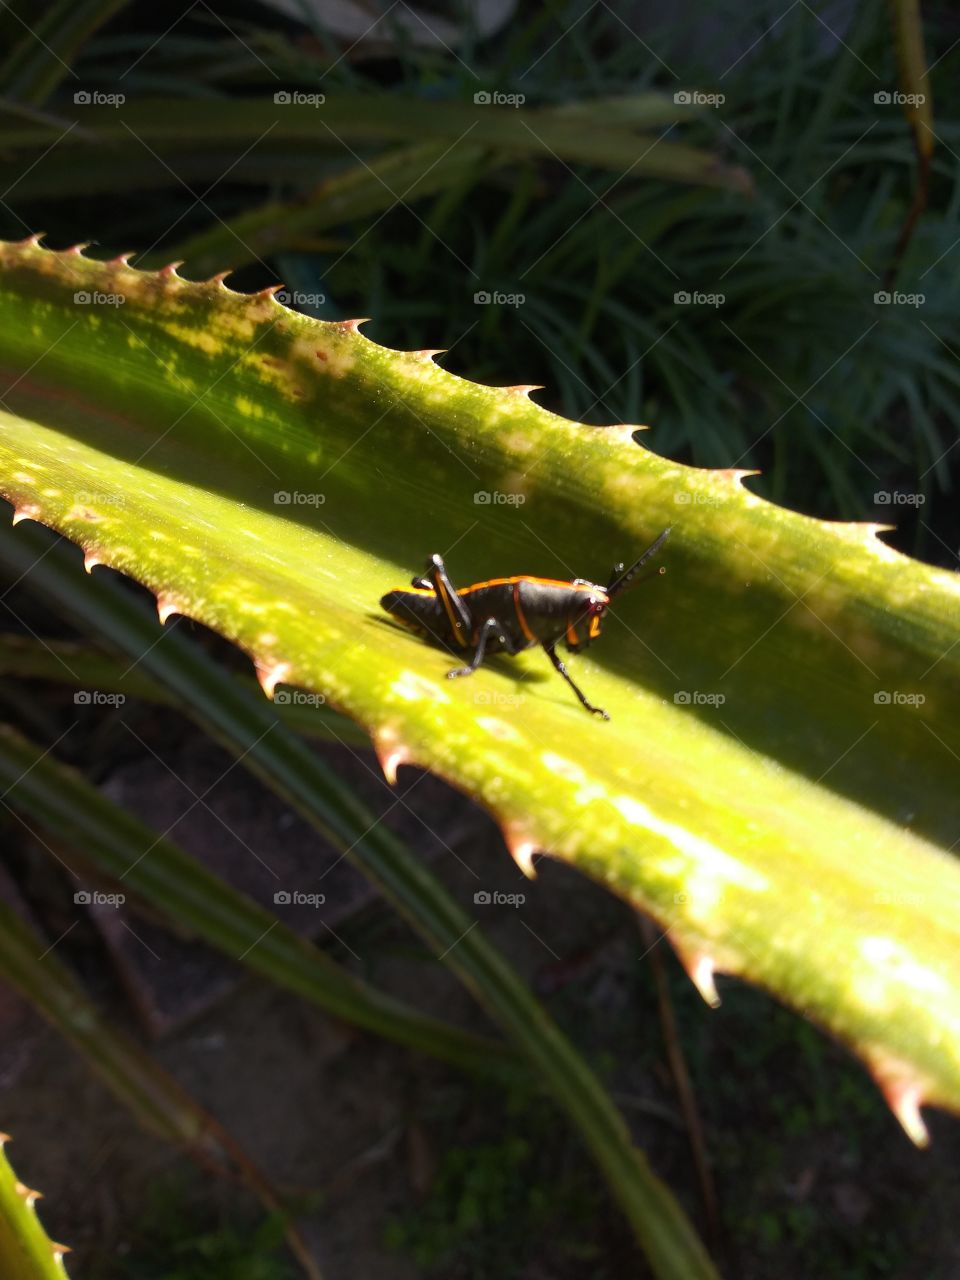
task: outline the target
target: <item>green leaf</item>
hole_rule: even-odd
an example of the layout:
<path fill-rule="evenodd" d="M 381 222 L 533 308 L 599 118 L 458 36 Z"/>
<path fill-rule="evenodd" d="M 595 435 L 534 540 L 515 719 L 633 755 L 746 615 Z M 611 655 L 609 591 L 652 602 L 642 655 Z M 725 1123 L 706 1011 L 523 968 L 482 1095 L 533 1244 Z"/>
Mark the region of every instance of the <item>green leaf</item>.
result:
<path fill-rule="evenodd" d="M 201 116 L 190 99 L 135 100 L 103 109 L 94 102 L 83 107 L 81 122 L 71 129 L 63 119 L 22 116 L 4 123 L 0 104 L 0 141 L 11 159 L 0 168 L 24 199 L 48 194 L 104 192 L 169 184 L 171 169 L 160 153 L 176 143 L 176 172 L 185 183 L 200 182 L 212 171 L 230 170 L 232 181 L 296 184 L 296 195 L 272 199 L 229 219 L 218 219 L 165 254 L 187 260 L 196 274 L 235 268 L 361 217 L 467 182 L 478 183 L 506 164 L 543 160 L 600 167 L 635 180 L 654 177 L 704 188 L 721 186 L 747 194 L 753 189 L 747 172 L 709 152 L 667 137 L 681 113 L 668 96 L 650 93 L 541 108 L 511 108 L 463 102 L 438 102 L 380 94 L 335 92 L 320 105 L 233 98 L 205 101 Z M 26 162 L 58 140 L 67 145 L 58 150 L 56 172 Z M 334 169 L 317 181 L 318 151 Z M 376 154 L 360 154 L 354 149 L 392 143 Z M 87 147 L 97 145 L 97 163 L 91 165 Z M 161 265 L 152 251 L 140 265 Z M 242 145 L 242 156 L 223 149 Z M 341 168 L 345 150 L 353 163 Z M 698 114 L 687 105 L 682 114 Z"/>
<path fill-rule="evenodd" d="M 280 1209 L 274 1189 L 218 1122 L 192 1099 L 163 1068 L 131 1040 L 109 1024 L 49 946 L 4 903 L 0 902 L 0 975 L 19 990 L 74 1045 L 115 1096 L 147 1128 L 187 1152 L 207 1169 L 235 1179 L 239 1174 L 272 1213 Z M 58 1250 L 30 1229 L 30 1219 L 11 1217 L 9 1226 L 19 1229 L 24 1246 L 33 1245 L 39 1261 L 53 1254 L 49 1274 L 61 1275 Z M 288 1240 L 310 1280 L 321 1280 L 320 1274 L 296 1228 L 287 1223 Z M 36 764 L 42 754 L 20 739 L 21 753 Z M 3 1220 L 0 1212 L 0 1261 L 4 1261 Z M 12 1267 L 3 1269 L 4 1280 L 21 1274 Z M 0 1166 L 0 1206 L 5 1171 Z"/>
<path fill-rule="evenodd" d="M 277 916 L 214 875 L 172 841 L 156 833 L 112 803 L 87 782 L 7 726 L 0 726 L 0 773 L 7 807 L 24 813 L 61 844 L 78 852 L 83 862 L 162 913 L 177 929 L 185 929 L 251 970 L 316 1003 L 337 1018 L 468 1070 L 510 1077 L 519 1065 L 506 1046 L 448 1025 L 386 995 L 335 963 L 326 953 L 283 924 Z M 0 969 L 4 969 L 4 944 L 0 942 Z M 39 998 L 34 986 L 27 994 Z"/>
<path fill-rule="evenodd" d="M 91 35 L 127 4 L 129 0 L 58 0 L 38 14 L 31 10 L 24 19 L 8 24 L 20 37 L 0 66 L 0 81 L 8 98 L 27 104 L 42 105 L 62 81 L 69 77 L 74 85 L 80 84 L 70 66 Z M 15 14 L 14 6 L 4 5 Z"/>
<path fill-rule="evenodd" d="M 0 633 L 0 675 L 39 679 L 66 684 L 81 692 L 95 690 L 101 693 L 116 693 L 166 705 L 176 705 L 176 699 L 168 690 L 135 665 L 119 664 L 115 658 L 88 645 L 55 639 L 41 640 L 9 633 Z M 351 720 L 323 706 L 281 697 L 273 702 L 279 719 L 289 728 L 313 738 L 360 746 L 369 746 L 369 736 Z M 240 679 L 241 686 L 249 691 L 257 690 L 256 680 Z"/>
<path fill-rule="evenodd" d="M 158 636 L 155 621 L 108 582 L 84 583 L 33 535 L 23 534 L 12 549 L 7 538 L 0 540 L 0 553 L 17 574 L 27 574 L 57 603 L 104 634 L 179 696 L 180 704 L 254 772 L 360 866 L 506 1030 L 572 1120 L 603 1171 L 659 1278 L 716 1277 L 708 1257 L 669 1190 L 653 1175 L 642 1154 L 633 1147 L 626 1126 L 592 1071 L 502 958 L 484 941 L 482 932 L 418 860 L 374 818 L 300 740 L 284 731 L 263 698 L 252 698 L 201 651 L 186 646 L 175 632 Z M 10 775 L 12 785 L 50 817 L 57 810 L 56 785 L 46 791 L 40 764 L 13 760 Z"/>
<path fill-rule="evenodd" d="M 52 1243 L 46 1234 L 36 1214 L 35 1203 L 39 1193 L 27 1187 L 17 1178 L 8 1161 L 5 1148 L 8 1136 L 0 1133 L 0 1267 L 5 1280 L 64 1280 L 67 1275 L 63 1261 L 65 1247 Z"/>
<path fill-rule="evenodd" d="M 342 155 L 343 144 L 408 143 L 413 138 L 452 145 L 461 141 L 505 155 L 577 162 L 637 177 L 650 176 L 750 191 L 750 178 L 740 166 L 726 166 L 714 153 L 637 130 L 656 130 L 675 124 L 681 113 L 670 99 L 657 93 L 624 99 L 622 118 L 611 118 L 610 99 L 578 104 L 575 112 L 562 107 L 520 108 L 457 102 L 438 102 L 396 95 L 337 91 L 316 106 L 291 101 L 278 103 L 254 97 L 205 100 L 201 108 L 188 98 L 141 98 L 116 106 L 92 103 L 84 108 L 82 146 L 94 136 L 99 145 L 122 146 L 134 154 L 143 147 L 218 148 L 232 141 L 254 144 L 270 153 L 295 145 L 309 153 L 332 151 Z M 0 124 L 0 144 L 7 150 L 42 148 L 63 133 L 51 121 L 19 120 Z M 77 144 L 71 135 L 62 140 L 69 147 Z"/>
<path fill-rule="evenodd" d="M 317 690 L 370 731 L 389 769 L 409 759 L 441 773 L 495 811 L 521 866 L 539 849 L 570 861 L 660 921 L 704 993 L 712 999 L 715 968 L 759 982 L 854 1046 L 873 1071 L 910 1134 L 922 1141 L 921 1100 L 960 1106 L 960 990 L 954 964 L 960 930 L 960 870 L 944 851 L 957 832 L 956 760 L 960 758 L 958 578 L 892 552 L 869 526 L 820 522 L 770 505 L 743 489 L 741 472 L 697 472 L 638 448 L 628 428 L 595 429 L 557 418 L 530 401 L 526 388 L 484 388 L 443 372 L 423 353 L 393 353 L 364 339 L 353 324 L 326 324 L 285 311 L 267 294 L 234 297 L 219 281 L 193 286 L 168 270 L 152 275 L 27 243 L 3 248 L 0 361 L 9 382 L 0 451 L 3 490 L 19 511 L 65 532 L 97 560 L 137 577 L 157 593 L 163 617 L 179 611 L 216 628 L 251 654 L 268 691 L 282 680 Z M 676 526 L 662 557 L 669 574 L 625 598 L 590 656 L 573 659 L 577 680 L 613 717 L 609 725 L 588 718 L 535 650 L 453 684 L 444 678 L 452 659 L 389 625 L 376 601 L 439 550 L 458 583 L 517 572 L 605 580 L 611 561 L 632 557 L 668 524 Z M 73 303 L 76 292 L 125 299 L 121 305 Z"/>
<path fill-rule="evenodd" d="M 481 148 L 464 144 L 453 148 L 446 142 L 396 147 L 326 178 L 309 192 L 287 201 L 271 200 L 224 222 L 219 221 L 178 245 L 165 256 L 189 261 L 195 274 L 204 274 L 237 266 L 297 244 L 306 237 L 385 210 L 397 203 L 398 194 L 405 203 L 446 188 L 469 176 L 476 180 L 493 167 L 490 157 Z"/>

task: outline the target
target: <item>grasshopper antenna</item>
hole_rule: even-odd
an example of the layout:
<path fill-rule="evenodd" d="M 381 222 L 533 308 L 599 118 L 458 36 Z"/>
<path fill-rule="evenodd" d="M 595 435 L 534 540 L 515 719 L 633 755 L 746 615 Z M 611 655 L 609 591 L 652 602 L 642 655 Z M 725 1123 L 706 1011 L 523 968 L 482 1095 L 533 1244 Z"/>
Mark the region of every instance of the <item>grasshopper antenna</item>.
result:
<path fill-rule="evenodd" d="M 624 565 L 621 563 L 614 566 L 607 589 L 608 596 L 612 598 L 632 586 L 638 585 L 643 579 L 636 579 L 636 575 L 641 568 L 659 549 L 673 528 L 668 526 L 630 568 L 624 572 Z"/>

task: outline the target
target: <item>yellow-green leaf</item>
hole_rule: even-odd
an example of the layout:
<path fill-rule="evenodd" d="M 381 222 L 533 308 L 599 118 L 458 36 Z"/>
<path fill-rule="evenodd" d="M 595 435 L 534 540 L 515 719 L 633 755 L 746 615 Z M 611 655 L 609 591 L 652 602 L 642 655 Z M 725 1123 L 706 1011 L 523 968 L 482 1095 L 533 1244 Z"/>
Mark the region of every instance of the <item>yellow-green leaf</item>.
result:
<path fill-rule="evenodd" d="M 524 869 L 538 849 L 568 860 L 659 920 L 708 999 L 717 969 L 762 984 L 851 1043 L 871 1066 L 909 1132 L 922 1141 L 921 1101 L 960 1106 L 960 994 L 954 961 L 960 936 L 960 870 L 947 850 L 957 832 L 956 762 L 960 758 L 958 578 L 892 552 L 867 525 L 820 523 L 755 498 L 735 472 L 699 472 L 658 457 L 633 443 L 632 428 L 592 428 L 550 415 L 521 388 L 485 388 L 443 372 L 426 353 L 393 353 L 364 339 L 353 324 L 325 324 L 286 311 L 268 294 L 235 296 L 219 281 L 191 285 L 169 270 L 150 275 L 27 243 L 2 247 L 0 364 L 10 385 L 0 426 L 1 489 L 19 511 L 65 532 L 98 560 L 139 578 L 157 594 L 162 616 L 181 611 L 219 630 L 250 653 L 269 692 L 282 682 L 312 688 L 368 729 L 389 769 L 411 760 L 440 772 L 495 811 Z M 456 582 L 520 573 L 605 580 L 613 561 L 632 558 L 667 524 L 674 527 L 661 559 L 669 572 L 626 597 L 589 656 L 571 659 L 577 680 L 613 716 L 609 724 L 587 717 L 538 652 L 496 662 L 467 681 L 446 680 L 452 658 L 390 625 L 376 601 L 441 551 Z"/>

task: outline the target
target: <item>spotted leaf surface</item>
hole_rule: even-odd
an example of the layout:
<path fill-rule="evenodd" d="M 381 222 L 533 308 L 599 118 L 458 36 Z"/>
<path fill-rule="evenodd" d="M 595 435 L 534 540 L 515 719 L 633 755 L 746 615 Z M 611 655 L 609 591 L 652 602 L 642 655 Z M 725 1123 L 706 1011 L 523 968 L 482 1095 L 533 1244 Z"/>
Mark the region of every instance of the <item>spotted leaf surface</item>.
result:
<path fill-rule="evenodd" d="M 960 650 L 958 577 L 894 553 L 869 525 L 823 523 L 774 506 L 749 492 L 742 472 L 694 470 L 657 456 L 636 442 L 637 427 L 590 427 L 549 414 L 530 398 L 530 387 L 485 388 L 445 372 L 428 352 L 392 352 L 364 338 L 355 323 L 327 324 L 289 312 L 270 294 L 236 295 L 218 278 L 204 283 L 43 249 L 34 241 L 2 246 L 0 488 L 22 518 L 42 520 L 83 546 L 89 569 L 102 562 L 137 578 L 155 592 L 162 618 L 184 613 L 220 631 L 250 654 L 268 694 L 287 684 L 317 691 L 368 730 L 388 773 L 410 761 L 437 771 L 494 811 L 524 872 L 540 852 L 569 861 L 658 920 L 706 998 L 714 1002 L 716 971 L 758 982 L 853 1045 L 872 1069 L 911 1136 L 924 1140 L 920 1103 L 960 1104 L 960 871 L 950 849 L 960 829 Z M 667 571 L 619 599 L 599 640 L 569 665 L 590 698 L 610 712 L 609 723 L 587 716 L 538 650 L 493 662 L 468 680 L 447 680 L 452 657 L 391 624 L 376 602 L 440 551 L 456 584 L 521 573 L 606 582 L 613 562 L 634 558 L 667 525 L 673 530 L 658 559 Z"/>
<path fill-rule="evenodd" d="M 17 1177 L 8 1160 L 5 1147 L 8 1138 L 0 1134 L 0 1268 L 6 1280 L 66 1280 L 67 1273 L 63 1261 L 66 1248 L 51 1242 L 37 1216 L 35 1204 L 40 1197 L 39 1192 L 28 1187 Z"/>

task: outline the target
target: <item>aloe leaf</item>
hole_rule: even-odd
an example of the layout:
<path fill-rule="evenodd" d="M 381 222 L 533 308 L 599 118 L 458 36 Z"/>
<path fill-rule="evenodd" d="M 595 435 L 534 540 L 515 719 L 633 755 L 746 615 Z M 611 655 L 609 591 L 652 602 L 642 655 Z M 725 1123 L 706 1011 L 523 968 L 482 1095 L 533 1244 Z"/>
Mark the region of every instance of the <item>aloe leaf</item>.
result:
<path fill-rule="evenodd" d="M 61 82 L 70 77 L 73 84 L 79 83 L 70 65 L 90 36 L 127 4 L 129 0 L 58 0 L 44 11 L 27 13 L 27 21 L 8 21 L 8 29 L 15 29 L 19 38 L 0 65 L 0 83 L 8 97 L 27 104 L 42 105 Z M 3 6 L 15 13 L 14 6 Z"/>
<path fill-rule="evenodd" d="M 226 1176 L 241 1176 L 271 1212 L 280 1212 L 280 1205 L 270 1184 L 219 1123 L 193 1100 L 163 1068 L 133 1042 L 110 1025 L 47 944 L 5 903 L 0 902 L 0 976 L 19 990 L 69 1040 L 117 1098 L 147 1128 L 183 1150 L 207 1168 L 217 1169 Z M 288 1240 L 310 1280 L 320 1280 L 320 1274 L 297 1230 L 287 1223 Z M 26 757 L 38 762 L 42 753 L 23 742 Z"/>
<path fill-rule="evenodd" d="M 0 1134 L 0 1268 L 5 1280 L 64 1280 L 67 1275 L 63 1260 L 67 1247 L 51 1242 L 37 1216 L 35 1204 L 41 1193 L 29 1188 L 18 1179 L 7 1158 L 6 1144 L 9 1140 L 8 1135 Z"/>
<path fill-rule="evenodd" d="M 210 1141 L 210 1154 L 214 1155 L 213 1122 L 179 1091 L 166 1073 L 123 1037 L 107 1026 L 98 1011 L 69 972 L 59 962 L 49 944 L 18 918 L 9 906 L 0 902 L 0 976 L 15 987 L 77 1047 L 111 1089 L 136 1116 L 143 1125 L 166 1139 L 197 1153 Z M 38 748 L 33 751 L 33 759 L 39 759 L 43 752 Z"/>
<path fill-rule="evenodd" d="M 472 173 L 479 175 L 491 168 L 491 161 L 481 148 L 464 144 L 454 147 L 444 142 L 394 148 L 326 179 L 308 193 L 286 201 L 273 200 L 213 226 L 172 248 L 165 256 L 189 261 L 194 274 L 205 274 L 274 254 L 281 248 L 294 246 L 305 237 L 390 208 L 399 196 L 406 202 L 439 191 Z"/>
<path fill-rule="evenodd" d="M 112 656 L 93 647 L 73 641 L 45 640 L 5 632 L 0 635 L 0 676 L 42 679 L 73 686 L 80 690 L 97 690 L 139 697 L 152 701 L 169 703 L 172 699 L 150 677 L 134 668 L 125 671 Z"/>
<path fill-rule="evenodd" d="M 661 178 L 707 185 L 729 185 L 745 192 L 751 188 L 748 175 L 739 168 L 727 167 L 705 153 L 681 144 L 636 135 L 631 130 L 676 124 L 676 105 L 658 94 L 565 104 L 557 107 L 508 113 L 446 103 L 441 111 L 443 135 L 440 141 L 393 148 L 329 178 L 307 193 L 285 201 L 274 200 L 212 227 L 168 250 L 167 257 L 188 261 L 193 275 L 239 266 L 260 255 L 267 256 L 305 236 L 390 207 L 400 198 L 405 202 L 443 189 L 472 173 L 478 179 L 519 154 L 606 166 L 641 177 L 653 172 Z M 405 103 L 400 113 L 412 109 L 419 125 L 411 136 L 396 132 L 395 106 L 378 99 L 363 99 L 363 120 L 376 122 L 378 109 L 390 137 L 423 136 L 419 123 L 429 118 L 437 128 L 437 104 Z M 349 137 L 357 119 L 351 110 L 345 116 L 319 117 L 326 128 Z M 150 257 L 141 266 L 159 265 Z"/>
<path fill-rule="evenodd" d="M 165 705 L 176 705 L 176 699 L 168 690 L 137 667 L 125 662 L 120 666 L 115 658 L 88 645 L 54 639 L 40 640 L 3 632 L 0 636 L 0 675 L 41 679 L 68 685 L 81 693 L 114 693 Z M 282 693 L 273 701 L 278 718 L 290 729 L 313 738 L 358 746 L 369 746 L 369 736 L 351 720 L 325 707 L 296 699 L 292 693 Z M 258 688 L 256 680 L 240 678 L 239 683 L 250 692 Z"/>
<path fill-rule="evenodd" d="M 677 1203 L 631 1143 L 627 1128 L 593 1073 L 506 963 L 488 946 L 470 918 L 413 856 L 368 813 L 300 741 L 283 730 L 262 698 L 253 699 L 201 652 L 186 648 L 175 631 L 158 638 L 156 623 L 109 582 L 83 583 L 36 539 L 25 533 L 16 539 L 0 538 L 0 552 L 10 569 L 30 577 L 48 596 L 88 625 L 99 629 L 178 695 L 182 706 L 241 760 L 358 864 L 499 1021 L 570 1116 L 606 1176 L 659 1277 L 716 1277 L 709 1260 Z M 18 791 L 30 790 L 37 766 L 16 775 Z"/>
<path fill-rule="evenodd" d="M 369 730 L 389 770 L 408 760 L 438 771 L 495 811 L 521 866 L 539 849 L 570 861 L 660 921 L 705 995 L 713 1001 L 716 969 L 762 984 L 849 1042 L 870 1066 L 908 1132 L 922 1141 L 921 1101 L 960 1106 L 960 990 L 954 964 L 960 927 L 960 869 L 945 851 L 957 832 L 956 760 L 960 758 L 958 578 L 891 551 L 872 526 L 821 522 L 776 507 L 744 489 L 743 473 L 694 471 L 635 445 L 632 428 L 589 428 L 554 416 L 530 401 L 528 388 L 485 388 L 443 372 L 426 353 L 393 353 L 361 337 L 354 323 L 327 324 L 285 311 L 268 293 L 236 297 L 218 280 L 203 284 L 42 249 L 35 240 L 2 248 L 0 363 L 10 382 L 0 441 L 2 488 L 22 517 L 38 518 L 80 543 L 88 557 L 135 576 L 156 592 L 162 617 L 181 611 L 219 630 L 252 655 L 268 693 L 282 680 L 317 690 Z M 614 715 L 608 725 L 587 718 L 536 651 L 451 685 L 448 657 L 384 622 L 376 600 L 439 550 L 459 582 L 518 572 L 605 580 L 611 560 L 630 557 L 670 524 L 666 577 L 627 597 L 589 658 L 574 659 L 580 683 Z M 75 306 L 76 292 L 124 297 L 123 305 Z"/>
<path fill-rule="evenodd" d="M 75 130 L 61 140 L 67 149 L 91 141 L 136 153 L 145 146 L 161 150 L 186 143 L 191 149 L 218 148 L 227 143 L 253 144 L 264 153 L 287 149 L 291 143 L 306 153 L 343 152 L 343 144 L 434 142 L 488 149 L 500 155 L 581 163 L 620 174 L 729 188 L 746 194 L 752 189 L 749 175 L 739 166 L 726 165 L 715 153 L 650 132 L 676 123 L 680 112 L 668 97 L 652 94 L 627 99 L 623 119 L 611 118 L 610 100 L 582 104 L 577 112 L 551 107 L 518 109 L 490 104 L 433 101 L 396 95 L 337 91 L 315 106 L 294 101 L 278 102 L 255 98 L 205 99 L 202 111 L 188 98 L 137 98 L 117 107 L 92 103 L 83 108 L 84 134 L 78 139 Z M 16 120 L 0 123 L 0 146 L 8 151 L 42 149 L 63 133 L 45 120 Z"/>
<path fill-rule="evenodd" d="M 508 1048 L 483 1037 L 453 1027 L 393 999 L 347 971 L 257 903 L 214 875 L 169 839 L 161 837 L 99 793 L 72 770 L 60 764 L 8 727 L 0 727 L 0 771 L 6 806 L 17 809 L 68 848 L 74 848 L 87 863 L 231 959 L 314 1002 L 337 1018 L 472 1071 L 516 1076 L 517 1058 Z"/>

